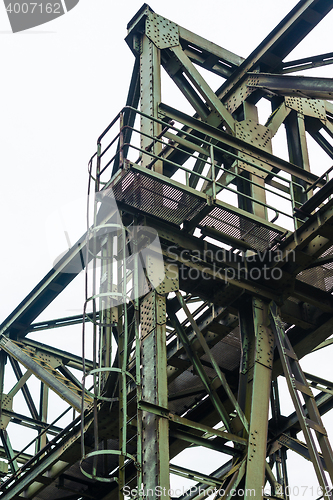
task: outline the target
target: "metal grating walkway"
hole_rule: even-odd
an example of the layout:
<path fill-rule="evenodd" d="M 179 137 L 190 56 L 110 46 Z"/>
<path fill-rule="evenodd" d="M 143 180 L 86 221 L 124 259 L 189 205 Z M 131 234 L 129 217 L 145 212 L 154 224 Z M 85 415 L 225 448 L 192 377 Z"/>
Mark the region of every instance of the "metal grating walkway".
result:
<path fill-rule="evenodd" d="M 173 180 L 171 185 L 170 179 L 132 164 L 129 169 L 118 172 L 105 191 L 105 195 L 147 214 L 151 215 L 178 226 L 188 223 L 195 219 L 197 228 L 211 227 L 232 237 L 250 244 L 252 248 L 258 251 L 263 251 L 269 248 L 284 234 L 285 230 L 258 218 L 239 209 L 217 200 L 211 206 L 211 211 L 207 214 L 208 200 L 207 196 L 186 186 L 177 183 Z"/>

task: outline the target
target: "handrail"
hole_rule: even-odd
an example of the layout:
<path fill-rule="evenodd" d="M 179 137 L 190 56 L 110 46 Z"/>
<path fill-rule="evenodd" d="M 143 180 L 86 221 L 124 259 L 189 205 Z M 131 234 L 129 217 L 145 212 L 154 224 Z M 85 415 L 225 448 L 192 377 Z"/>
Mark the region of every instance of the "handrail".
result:
<path fill-rule="evenodd" d="M 124 161 L 128 159 L 129 151 L 134 150 L 139 151 L 139 157 L 133 163 L 140 163 L 145 155 L 152 159 L 147 166 L 148 171 L 158 161 L 162 160 L 164 164 L 185 173 L 185 185 L 189 187 L 189 177 L 195 177 L 212 187 L 212 196 L 208 196 L 212 201 L 217 197 L 218 193 L 224 190 L 241 196 L 274 212 L 271 223 L 275 222 L 280 215 L 290 218 L 296 223 L 294 190 L 296 186 L 303 193 L 307 193 L 311 187 L 307 188 L 298 182 L 294 181 L 290 174 L 290 179 L 273 172 L 267 159 L 261 159 L 261 166 L 256 163 L 254 154 L 247 153 L 245 158 L 240 158 L 241 147 L 233 147 L 234 151 L 230 151 L 218 145 L 208 141 L 205 137 L 197 137 L 193 135 L 193 131 L 200 132 L 194 125 L 186 130 L 176 125 L 174 121 L 167 123 L 159 118 L 153 117 L 141 111 L 130 106 L 124 106 L 116 116 L 104 130 L 97 140 L 97 151 L 90 160 L 90 177 L 97 181 L 98 190 L 109 183 L 102 181 L 101 177 L 107 169 L 117 158 L 121 158 L 118 168 L 122 168 Z M 274 207 L 269 204 L 221 183 L 221 175 L 230 173 L 234 178 L 244 180 L 249 185 L 261 189 L 270 194 L 276 196 L 290 204 L 290 212 Z M 123 119 L 124 113 L 129 111 L 163 126 L 162 131 L 156 138 L 134 126 L 126 124 Z M 198 155 L 201 151 L 206 149 L 207 158 L 202 158 L 204 165 L 203 169 L 199 172 L 187 167 L 183 163 L 179 164 L 166 157 L 166 152 L 171 150 L 186 154 L 186 161 L 191 158 L 198 162 Z M 223 155 L 249 166 L 254 170 L 250 179 L 245 179 L 239 171 L 232 172 L 222 165 L 217 165 L 214 159 L 218 155 Z M 151 139 L 151 144 L 144 149 L 130 141 L 124 140 L 124 136 L 135 134 Z M 268 187 L 268 179 L 263 185 L 255 180 L 255 176 L 262 179 L 261 172 L 266 177 L 273 176 L 282 182 L 281 189 L 277 186 Z M 103 149 L 102 140 L 106 135 L 118 123 L 119 128 L 112 138 Z M 101 163 L 107 151 L 118 141 L 115 153 L 107 161 L 105 165 Z M 156 155 L 152 150 L 153 145 L 157 143 L 162 144 L 162 151 Z M 97 155 L 96 176 L 92 172 L 92 162 Z M 208 175 L 202 173 L 205 166 L 209 167 Z M 320 176 L 311 186 L 321 181 L 324 176 Z M 167 131 L 172 131 L 166 139 L 164 135 Z M 181 118 L 176 120 L 182 125 Z M 126 150 L 126 159 L 123 155 Z M 188 150 L 193 146 L 192 152 Z"/>
<path fill-rule="evenodd" d="M 236 190 L 224 185 L 215 180 L 215 183 L 217 185 L 226 190 L 239 195 L 267 208 L 274 211 L 276 215 L 279 213 L 292 219 L 294 219 L 293 215 L 287 213 L 277 209 L 248 195 L 244 193 L 240 193 Z M 164 160 L 169 164 L 177 166 L 182 170 L 186 172 L 197 176 L 202 179 L 212 183 L 214 182 L 211 178 L 197 172 L 194 172 L 191 170 L 170 160 Z M 279 195 L 273 191 L 262 186 L 254 182 L 247 179 L 243 179 L 252 184 L 253 184 L 265 190 L 283 198 L 288 201 L 292 201 L 283 195 Z M 158 161 L 161 157 L 153 153 L 149 153 L 149 156 L 154 156 Z M 136 146 L 130 145 L 132 148 L 142 152 L 145 151 Z M 239 175 L 232 174 L 238 177 L 243 178 Z M 277 218 L 274 219 L 277 220 Z"/>
<path fill-rule="evenodd" d="M 98 140 L 98 144 L 100 144 L 99 139 L 106 134 L 120 117 L 121 113 L 127 110 L 133 111 L 139 115 L 144 117 L 164 126 L 166 126 L 166 122 L 157 118 L 151 116 L 139 110 L 125 105 L 114 120 L 110 124 L 101 135 Z M 248 160 L 239 158 L 237 155 L 219 146 L 214 145 L 218 150 L 232 157 L 268 174 L 272 174 L 272 170 L 268 170 L 261 166 L 253 163 Z M 170 123 L 171 124 L 167 124 L 167 128 L 175 130 L 177 132 L 195 139 L 197 142 L 204 143 L 209 147 L 213 144 L 203 138 L 198 139 L 190 133 L 182 129 L 176 127 Z M 156 137 L 152 137 L 134 128 L 127 125 L 122 126 L 123 131 L 127 128 L 132 130 L 152 139 L 152 144 L 160 139 L 160 136 Z M 304 186 L 298 183 L 289 180 L 283 177 L 278 174 L 274 173 L 274 177 L 279 178 L 285 182 L 292 183 L 304 191 Z M 167 145 L 161 141 L 166 147 L 172 147 L 172 144 L 168 143 Z M 322 176 L 315 181 L 317 184 L 324 177 Z M 261 162 L 269 164 L 268 160 L 262 159 Z M 127 143 L 125 144 L 131 147 L 131 144 Z M 166 161 L 165 157 L 162 161 Z M 145 153 L 149 152 L 147 149 Z M 116 154 L 120 153 L 118 150 Z M 175 142 L 177 137 L 175 136 Z M 249 153 L 248 156 L 252 156 Z M 176 165 L 181 166 L 178 164 L 174 164 Z"/>
<path fill-rule="evenodd" d="M 305 190 L 305 193 L 307 193 L 314 188 L 316 184 L 326 177 L 326 179 L 328 175 L 333 169 L 333 164 L 329 169 L 322 174 L 318 179 Z"/>

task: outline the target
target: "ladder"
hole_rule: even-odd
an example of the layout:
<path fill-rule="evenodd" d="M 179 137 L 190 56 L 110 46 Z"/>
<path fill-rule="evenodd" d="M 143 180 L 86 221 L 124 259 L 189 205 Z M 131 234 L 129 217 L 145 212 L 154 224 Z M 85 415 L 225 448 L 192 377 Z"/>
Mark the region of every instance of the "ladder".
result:
<path fill-rule="evenodd" d="M 313 464 L 323 496 L 320 498 L 333 499 L 333 493 L 325 475 L 322 459 L 316 445 L 316 438 L 324 459 L 326 468 L 333 483 L 333 452 L 317 406 L 312 391 L 300 366 L 298 359 L 285 331 L 283 324 L 279 316 L 276 303 L 272 302 L 270 305 L 270 319 L 283 370 L 300 425 L 305 438 L 311 460 Z M 303 398 L 305 405 L 301 404 Z"/>

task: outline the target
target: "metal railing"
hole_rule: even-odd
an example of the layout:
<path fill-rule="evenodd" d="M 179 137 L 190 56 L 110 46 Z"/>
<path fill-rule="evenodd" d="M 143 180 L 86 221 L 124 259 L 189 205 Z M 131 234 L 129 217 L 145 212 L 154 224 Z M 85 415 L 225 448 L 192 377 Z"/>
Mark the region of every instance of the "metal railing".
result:
<path fill-rule="evenodd" d="M 311 189 L 315 189 L 322 178 L 327 178 L 328 171 L 314 183 L 307 187 L 296 181 L 290 174 L 286 176 L 273 172 L 268 160 L 261 158 L 259 162 L 247 153 L 245 158 L 240 156 L 241 149 L 227 150 L 215 138 L 213 143 L 193 126 L 186 128 L 179 118 L 176 125 L 173 121 L 168 122 L 152 117 L 138 110 L 127 106 L 122 109 L 98 138 L 97 151 L 89 160 L 89 171 L 92 178 L 96 180 L 96 189 L 100 190 L 109 184 L 111 168 L 113 173 L 129 163 L 141 165 L 144 161 L 146 168 L 153 170 L 157 162 L 162 162 L 165 170 L 169 169 L 173 172 L 170 178 L 180 182 L 187 188 L 201 184 L 201 192 L 205 193 L 210 203 L 226 192 L 236 195 L 239 199 L 247 200 L 253 205 L 262 206 L 266 213 L 270 211 L 274 214 L 269 222 L 274 223 L 281 215 L 293 221 L 295 229 L 298 223 L 295 209 L 299 204 L 295 199 L 295 190 L 305 196 Z M 142 120 L 147 120 L 159 124 L 162 130 L 158 136 L 154 137 L 135 126 L 126 125 L 128 113 L 134 114 Z M 266 201 L 266 195 L 277 198 L 279 206 L 274 206 Z M 150 144 L 144 148 L 141 147 L 141 138 L 150 139 Z M 173 160 L 176 152 L 186 159 L 179 162 Z M 237 186 L 241 182 L 246 186 L 248 192 L 242 192 Z M 155 145 L 159 145 L 160 152 L 156 155 L 153 150 Z M 193 165 L 201 161 L 201 167 L 197 171 Z M 183 172 L 186 181 L 180 180 L 179 172 Z M 135 150 L 137 157 L 129 159 Z M 231 181 L 225 181 L 226 176 L 231 176 Z M 257 190 L 257 195 L 252 194 L 253 189 Z M 263 194 L 258 196 L 261 189 Z"/>

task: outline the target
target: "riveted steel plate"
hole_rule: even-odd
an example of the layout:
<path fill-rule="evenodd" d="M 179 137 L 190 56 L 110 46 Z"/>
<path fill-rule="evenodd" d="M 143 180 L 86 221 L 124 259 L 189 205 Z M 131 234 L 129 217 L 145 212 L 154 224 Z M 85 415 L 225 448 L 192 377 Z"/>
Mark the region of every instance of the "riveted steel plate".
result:
<path fill-rule="evenodd" d="M 12 411 L 12 407 L 13 399 L 12 397 L 6 394 L 3 394 L 1 404 L 3 409 L 7 410 Z M 0 424 L 0 429 L 4 430 L 7 426 L 9 423 L 11 419 L 12 418 L 1 413 Z"/>
<path fill-rule="evenodd" d="M 259 324 L 258 331 L 257 345 L 256 356 L 256 361 L 272 369 L 273 362 L 274 342 L 274 336 L 272 332 L 268 327 Z"/>
<path fill-rule="evenodd" d="M 242 140 L 259 148 L 270 152 L 272 151 L 271 146 L 271 141 L 272 133 L 269 128 L 257 123 L 251 119 L 247 119 L 240 122 L 236 122 L 236 126 L 235 130 L 236 134 L 236 137 L 242 139 Z"/>
<path fill-rule="evenodd" d="M 272 149 L 271 143 L 272 133 L 269 128 L 257 123 L 250 119 L 237 122 L 235 127 L 236 137 L 241 139 L 246 142 L 271 153 Z M 252 173 L 261 178 L 264 178 L 266 174 L 261 170 L 257 169 L 248 163 L 238 161 L 238 168 L 243 169 Z M 239 157 L 259 166 L 260 164 L 267 169 L 267 164 L 263 165 L 259 160 L 240 151 L 239 153 Z"/>
<path fill-rule="evenodd" d="M 146 21 L 146 34 L 149 39 L 155 44 L 157 48 L 162 49 L 179 45 L 179 33 L 177 24 L 176 24 L 161 16 L 155 13 L 150 13 Z"/>
<path fill-rule="evenodd" d="M 156 307 L 156 323 L 160 325 L 162 325 L 166 323 L 166 305 L 165 298 L 161 296 L 157 296 Z"/>
<path fill-rule="evenodd" d="M 170 264 L 165 264 L 165 276 L 163 281 L 156 289 L 157 293 L 160 294 L 166 294 L 170 292 L 179 290 L 179 278 L 178 267 L 176 264 L 172 264 L 168 263 Z"/>
<path fill-rule="evenodd" d="M 307 116 L 309 116 L 321 119 L 326 119 L 326 112 L 325 105 L 323 100 L 315 99 L 311 99 L 296 97 L 285 97 L 285 104 L 287 107 Z"/>
<path fill-rule="evenodd" d="M 157 252 L 153 251 L 145 251 L 146 262 L 146 266 L 147 276 L 152 286 L 157 290 L 158 290 L 163 282 L 164 276 L 164 269 L 163 260 L 161 254 Z"/>
<path fill-rule="evenodd" d="M 34 357 L 37 362 L 40 360 L 53 368 L 56 368 L 62 365 L 62 361 L 61 359 L 50 354 L 45 353 L 44 351 L 40 351 L 37 349 Z"/>
<path fill-rule="evenodd" d="M 156 322 L 155 307 L 155 293 L 145 298 L 141 303 L 140 311 L 140 315 L 141 329 L 142 339 L 148 335 L 154 328 Z"/>
<path fill-rule="evenodd" d="M 229 112 L 232 113 L 241 105 L 248 95 L 249 96 L 253 91 L 253 89 L 248 88 L 246 84 L 244 82 L 244 84 L 237 88 L 237 89 L 232 95 L 224 104 Z"/>

